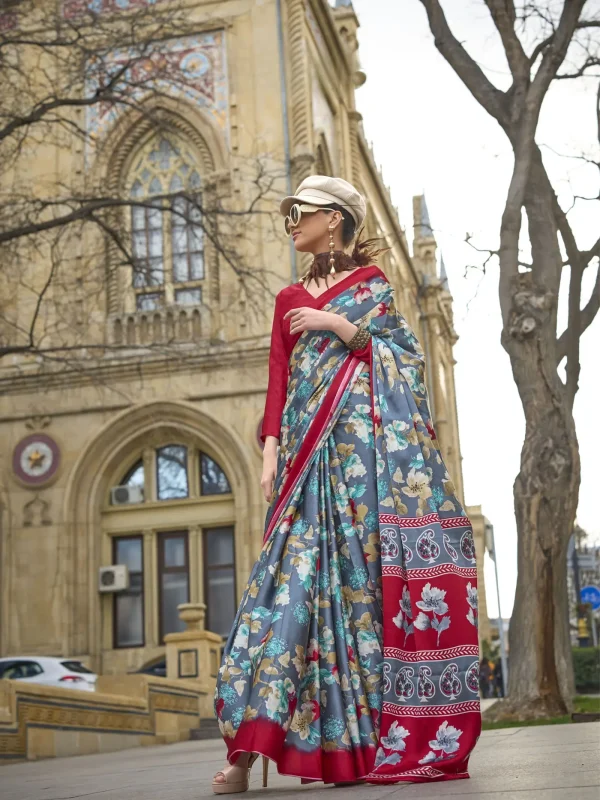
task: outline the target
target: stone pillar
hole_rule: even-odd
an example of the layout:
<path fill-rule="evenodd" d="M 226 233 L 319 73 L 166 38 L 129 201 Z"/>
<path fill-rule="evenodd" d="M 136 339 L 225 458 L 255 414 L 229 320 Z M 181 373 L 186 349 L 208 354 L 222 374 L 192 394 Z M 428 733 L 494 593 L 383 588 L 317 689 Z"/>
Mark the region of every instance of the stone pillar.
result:
<path fill-rule="evenodd" d="M 478 598 L 478 623 L 479 643 L 481 648 L 484 640 L 491 644 L 492 631 L 487 609 L 487 603 L 484 570 L 485 540 L 485 525 L 487 521 L 482 512 L 481 505 L 477 506 L 466 506 L 465 511 L 471 521 L 476 552 L 477 566 Z"/>
<path fill-rule="evenodd" d="M 205 619 L 206 605 L 202 603 L 187 603 L 178 606 L 179 617 L 185 622 L 187 627 L 185 631 L 165 635 L 167 671 L 167 678 L 176 679 L 195 680 L 199 682 L 201 690 L 207 693 L 207 702 L 211 705 L 220 661 L 220 652 L 223 638 L 219 635 L 205 630 Z"/>
<path fill-rule="evenodd" d="M 294 192 L 302 180 L 312 173 L 314 161 L 311 98 L 311 87 L 306 40 L 305 8 L 303 0 L 287 0 L 287 60 L 286 69 L 288 77 L 288 96 L 290 127 L 292 183 Z"/>

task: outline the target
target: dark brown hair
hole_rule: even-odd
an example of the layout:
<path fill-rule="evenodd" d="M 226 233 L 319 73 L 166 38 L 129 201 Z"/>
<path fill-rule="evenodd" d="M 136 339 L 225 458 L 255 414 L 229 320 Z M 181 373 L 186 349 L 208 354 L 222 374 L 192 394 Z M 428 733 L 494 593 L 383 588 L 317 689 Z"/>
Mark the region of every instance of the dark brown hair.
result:
<path fill-rule="evenodd" d="M 368 266 L 374 263 L 381 254 L 387 252 L 390 248 L 378 248 L 374 246 L 381 240 L 376 238 L 362 240 L 364 228 L 361 228 L 356 235 L 356 241 L 351 256 L 339 251 L 335 251 L 335 268 L 336 272 L 350 271 L 358 267 Z M 330 273 L 329 252 L 316 255 L 309 269 L 302 279 L 305 285 L 318 278 L 325 278 L 327 284 L 327 277 Z M 342 214 L 342 246 L 347 247 L 355 236 L 356 226 L 354 219 L 347 209 L 340 205 L 334 203 L 327 207 Z"/>

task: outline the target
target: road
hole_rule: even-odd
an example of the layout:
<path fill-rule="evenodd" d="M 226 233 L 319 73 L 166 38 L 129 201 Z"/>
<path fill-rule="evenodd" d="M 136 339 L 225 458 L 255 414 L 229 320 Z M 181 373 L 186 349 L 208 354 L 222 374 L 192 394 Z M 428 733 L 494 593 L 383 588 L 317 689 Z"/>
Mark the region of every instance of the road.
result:
<path fill-rule="evenodd" d="M 375 800 L 399 798 L 403 800 L 450 797 L 454 800 L 597 800 L 600 796 L 600 723 L 577 724 L 503 729 L 483 733 L 471 760 L 471 779 L 440 784 L 400 784 L 384 786 L 366 785 L 342 788 L 312 784 L 301 786 L 297 779 L 278 776 L 271 770 L 269 789 L 261 789 L 259 763 L 254 768 L 250 791 L 243 796 L 251 800 L 301 800 L 308 791 L 311 799 Z M 211 777 L 223 763 L 224 746 L 220 741 L 188 742 L 169 746 L 139 748 L 103 755 L 83 756 L 0 766 L 0 797 L 4 800 L 172 800 L 197 800 L 214 797 L 210 787 Z"/>

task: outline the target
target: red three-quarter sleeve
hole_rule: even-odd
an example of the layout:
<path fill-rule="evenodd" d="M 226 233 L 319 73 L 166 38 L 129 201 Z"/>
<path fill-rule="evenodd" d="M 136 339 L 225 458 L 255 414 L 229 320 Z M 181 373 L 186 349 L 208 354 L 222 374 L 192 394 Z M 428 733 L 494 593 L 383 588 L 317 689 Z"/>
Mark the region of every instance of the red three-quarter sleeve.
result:
<path fill-rule="evenodd" d="M 281 418 L 286 399 L 288 376 L 288 359 L 284 343 L 282 326 L 283 322 L 281 310 L 281 302 L 279 294 L 276 298 L 271 337 L 268 386 L 260 440 L 265 441 L 266 436 L 280 437 Z"/>

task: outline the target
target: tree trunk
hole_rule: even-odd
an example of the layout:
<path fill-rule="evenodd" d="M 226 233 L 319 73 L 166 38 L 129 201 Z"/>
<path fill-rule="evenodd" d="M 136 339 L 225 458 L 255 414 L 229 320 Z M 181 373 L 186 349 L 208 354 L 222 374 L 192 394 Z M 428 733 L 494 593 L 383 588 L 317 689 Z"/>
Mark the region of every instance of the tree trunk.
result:
<path fill-rule="evenodd" d="M 509 638 L 510 649 L 509 696 L 504 703 L 495 705 L 485 716 L 489 719 L 523 719 L 564 715 L 571 709 L 574 690 L 568 623 L 568 607 L 566 573 L 566 551 L 576 515 L 580 478 L 580 463 L 575 425 L 567 394 L 557 375 L 554 348 L 546 345 L 554 339 L 547 334 L 555 329 L 555 295 L 535 286 L 532 272 L 516 275 L 509 321 L 503 331 L 502 342 L 510 357 L 513 373 L 522 401 L 526 422 L 525 440 L 522 450 L 520 471 L 514 483 L 514 498 L 518 537 L 518 580 Z"/>

